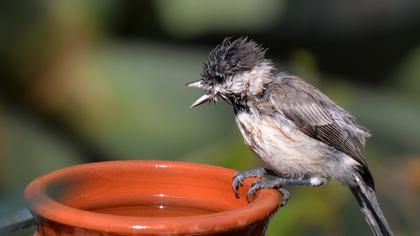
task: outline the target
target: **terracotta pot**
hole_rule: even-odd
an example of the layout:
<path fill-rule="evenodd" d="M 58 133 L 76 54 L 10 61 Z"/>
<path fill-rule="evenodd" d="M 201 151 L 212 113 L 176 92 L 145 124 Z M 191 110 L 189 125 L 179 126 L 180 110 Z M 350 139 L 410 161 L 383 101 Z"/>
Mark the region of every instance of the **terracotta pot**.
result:
<path fill-rule="evenodd" d="M 219 167 L 200 164 L 164 161 L 114 161 L 79 165 L 52 172 L 36 179 L 26 187 L 24 196 L 31 211 L 37 219 L 38 230 L 36 234 L 41 235 L 263 235 L 268 224 L 269 218 L 277 209 L 280 199 L 279 193 L 274 190 L 260 190 L 251 204 L 246 203 L 245 191 L 249 188 L 250 180 L 246 181 L 244 186 L 241 190 L 241 197 L 236 199 L 231 188 L 231 180 L 235 171 Z"/>

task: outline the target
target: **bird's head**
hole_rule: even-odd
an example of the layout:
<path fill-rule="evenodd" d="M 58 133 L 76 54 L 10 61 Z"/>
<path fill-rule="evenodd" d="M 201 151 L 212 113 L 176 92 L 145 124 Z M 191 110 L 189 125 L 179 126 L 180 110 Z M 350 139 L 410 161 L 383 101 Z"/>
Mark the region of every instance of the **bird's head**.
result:
<path fill-rule="evenodd" d="M 241 99 L 245 99 L 249 96 L 256 96 L 264 90 L 264 86 L 271 80 L 271 75 L 273 68 L 271 61 L 264 57 L 266 50 L 255 42 L 246 37 L 242 37 L 232 41 L 228 37 L 209 53 L 208 60 L 204 63 L 202 75 L 202 79 L 187 84 L 188 87 L 194 87 L 206 90 L 206 94 L 201 97 L 190 106 L 195 107 L 208 102 L 222 100 L 229 102 L 235 101 Z"/>

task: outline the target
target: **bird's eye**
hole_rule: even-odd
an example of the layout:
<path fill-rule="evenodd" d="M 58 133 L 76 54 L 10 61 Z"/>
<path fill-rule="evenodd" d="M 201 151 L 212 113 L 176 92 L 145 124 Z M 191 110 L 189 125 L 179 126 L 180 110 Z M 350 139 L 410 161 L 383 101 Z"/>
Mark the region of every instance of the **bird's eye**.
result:
<path fill-rule="evenodd" d="M 215 78 L 217 82 L 222 82 L 224 80 L 224 76 L 219 74 L 215 75 Z"/>

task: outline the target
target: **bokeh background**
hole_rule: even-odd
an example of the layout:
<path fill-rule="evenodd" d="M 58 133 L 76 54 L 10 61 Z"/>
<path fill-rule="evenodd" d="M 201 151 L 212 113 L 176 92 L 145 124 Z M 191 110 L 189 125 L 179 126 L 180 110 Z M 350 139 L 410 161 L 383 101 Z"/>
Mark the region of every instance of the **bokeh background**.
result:
<path fill-rule="evenodd" d="M 329 0 L 325 1 L 275 0 L 196 1 L 192 0 L 122 1 L 52 1 L 31 1 L 1 1 L 0 6 L 0 217 L 5 217 L 25 205 L 20 195 L 26 184 L 35 177 L 59 168 L 80 163 L 126 159 L 164 159 L 207 163 L 243 170 L 258 166 L 258 162 L 244 144 L 235 125 L 231 108 L 224 104 L 208 105 L 192 110 L 187 108 L 200 95 L 201 91 L 184 88 L 185 83 L 200 78 L 201 67 L 209 51 L 226 36 L 249 36 L 269 48 L 268 56 L 274 60 L 280 70 L 298 75 L 322 89 L 328 95 L 356 116 L 359 122 L 369 128 L 373 135 L 367 144 L 366 157 L 376 180 L 377 190 L 384 211 L 396 235 L 420 235 L 420 0 L 383 0 L 363 1 Z M 319 188 L 291 188 L 292 200 L 273 217 L 266 235 L 369 235 L 370 231 L 349 191 L 339 184 L 330 184 Z M 15 234 L 31 235 L 33 228 Z"/>

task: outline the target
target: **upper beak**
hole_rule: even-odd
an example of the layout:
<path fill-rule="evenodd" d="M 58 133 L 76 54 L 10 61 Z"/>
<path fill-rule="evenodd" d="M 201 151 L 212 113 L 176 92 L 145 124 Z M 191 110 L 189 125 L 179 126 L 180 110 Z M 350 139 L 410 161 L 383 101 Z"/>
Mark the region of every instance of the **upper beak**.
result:
<path fill-rule="evenodd" d="M 208 87 L 203 80 L 196 80 L 198 81 L 193 81 L 189 83 L 188 83 L 184 86 L 198 88 L 202 89 L 206 89 Z"/>
<path fill-rule="evenodd" d="M 190 107 L 191 108 L 193 108 L 203 104 L 212 100 L 215 96 L 216 95 L 210 94 L 205 94 L 195 101 Z M 204 89 L 208 89 L 208 87 L 203 80 L 196 80 L 198 81 L 194 81 L 187 84 L 184 86 L 191 87 Z"/>

